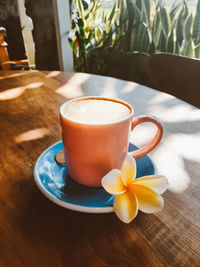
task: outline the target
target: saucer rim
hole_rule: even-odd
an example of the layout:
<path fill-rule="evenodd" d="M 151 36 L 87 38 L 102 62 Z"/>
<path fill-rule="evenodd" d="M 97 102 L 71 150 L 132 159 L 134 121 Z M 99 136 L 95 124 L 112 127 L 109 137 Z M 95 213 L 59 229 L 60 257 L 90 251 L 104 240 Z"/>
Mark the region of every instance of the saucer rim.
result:
<path fill-rule="evenodd" d="M 70 203 L 68 202 L 63 201 L 59 199 L 45 188 L 42 183 L 40 177 L 38 173 L 38 165 L 43 155 L 49 150 L 56 145 L 63 142 L 62 141 L 62 140 L 59 141 L 53 144 L 43 151 L 38 158 L 35 164 L 34 169 L 34 179 L 36 184 L 39 189 L 49 200 L 62 207 L 71 210 L 86 213 L 110 213 L 114 212 L 113 206 L 109 207 L 88 207 Z M 155 164 L 151 157 L 148 155 L 144 155 L 146 156 L 150 159 L 154 168 L 154 174 L 158 173 L 157 172 L 157 169 Z"/>

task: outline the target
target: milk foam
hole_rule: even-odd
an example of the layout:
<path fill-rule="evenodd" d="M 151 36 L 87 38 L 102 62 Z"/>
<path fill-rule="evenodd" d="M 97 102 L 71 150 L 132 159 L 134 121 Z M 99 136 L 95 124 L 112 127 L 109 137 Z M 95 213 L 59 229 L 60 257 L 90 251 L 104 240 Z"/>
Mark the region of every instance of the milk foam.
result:
<path fill-rule="evenodd" d="M 107 100 L 95 99 L 88 99 L 84 100 L 80 100 L 74 101 L 70 103 L 64 108 L 63 112 L 66 117 L 77 122 L 86 123 L 96 124 L 105 123 L 110 123 L 119 121 L 129 116 L 131 112 L 129 108 L 126 106 L 117 102 Z"/>

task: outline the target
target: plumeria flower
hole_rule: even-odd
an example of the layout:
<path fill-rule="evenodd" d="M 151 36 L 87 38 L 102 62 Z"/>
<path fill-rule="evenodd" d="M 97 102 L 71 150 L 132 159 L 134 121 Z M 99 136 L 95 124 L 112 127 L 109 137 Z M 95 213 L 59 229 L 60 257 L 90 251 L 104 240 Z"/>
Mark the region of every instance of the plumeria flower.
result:
<path fill-rule="evenodd" d="M 115 194 L 113 207 L 115 212 L 119 219 L 126 223 L 130 223 L 137 215 L 139 209 L 140 210 L 146 213 L 152 213 L 160 211 L 164 205 L 164 199 L 160 196 L 168 187 L 168 183 L 167 179 L 163 176 L 159 175 L 153 175 L 141 177 L 136 180 L 136 162 L 134 158 L 127 156 L 122 164 L 121 171 L 117 169 L 113 169 L 106 175 L 102 179 L 102 185 L 107 192 L 113 195 Z"/>

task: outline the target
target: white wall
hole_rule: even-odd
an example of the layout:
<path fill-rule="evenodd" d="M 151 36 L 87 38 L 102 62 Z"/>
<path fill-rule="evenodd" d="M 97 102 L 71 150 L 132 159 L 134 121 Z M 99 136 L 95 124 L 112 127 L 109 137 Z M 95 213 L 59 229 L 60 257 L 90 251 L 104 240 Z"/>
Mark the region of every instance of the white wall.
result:
<path fill-rule="evenodd" d="M 69 45 L 68 38 L 68 31 L 70 30 L 71 26 L 70 17 L 69 4 L 69 0 L 51 0 L 53 1 L 54 13 L 56 29 L 56 33 L 58 49 L 58 54 L 59 60 L 60 70 L 65 71 L 73 72 L 73 54 L 72 50 Z"/>
<path fill-rule="evenodd" d="M 24 0 L 18 0 L 18 6 L 20 18 L 21 25 L 25 48 L 29 62 L 29 66 L 31 67 L 35 67 L 35 47 L 32 34 L 32 29 L 33 27 L 31 18 L 28 17 L 25 12 Z"/>

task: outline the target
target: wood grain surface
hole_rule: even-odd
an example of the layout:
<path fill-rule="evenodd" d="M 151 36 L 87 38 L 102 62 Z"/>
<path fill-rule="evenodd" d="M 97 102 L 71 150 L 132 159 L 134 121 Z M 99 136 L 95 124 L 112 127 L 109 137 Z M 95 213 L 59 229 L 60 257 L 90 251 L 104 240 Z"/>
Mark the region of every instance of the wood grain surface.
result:
<path fill-rule="evenodd" d="M 200 266 L 200 118 L 200 110 L 167 94 L 130 82 L 123 81 L 111 78 L 79 73 L 45 72 L 36 71 L 24 72 L 13 72 L 0 72 L 0 266 L 6 267 L 13 266 L 44 267 L 54 266 L 115 267 L 138 266 Z M 115 214 L 86 214 L 75 212 L 62 208 L 51 202 L 43 196 L 34 183 L 33 170 L 35 162 L 41 153 L 49 146 L 61 139 L 59 120 L 58 114 L 60 105 L 69 99 L 85 95 L 102 95 L 117 97 L 130 103 L 135 109 L 136 115 L 143 114 L 152 114 L 158 117 L 163 123 L 165 131 L 163 141 L 150 155 L 155 162 L 159 173 L 165 175 L 169 179 L 170 188 L 163 196 L 165 200 L 165 206 L 161 212 L 154 214 L 145 214 L 140 212 L 134 221 L 127 225 L 118 220 Z M 142 146 L 156 130 L 146 123 L 137 128 L 131 136 L 131 141 Z"/>

